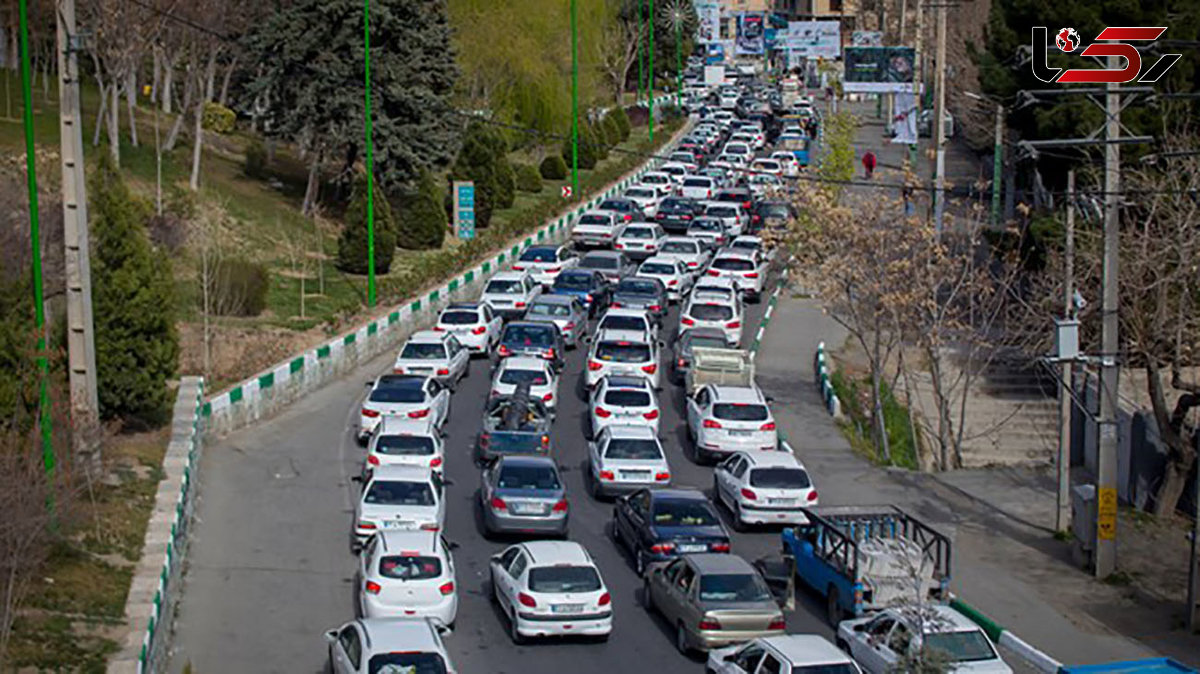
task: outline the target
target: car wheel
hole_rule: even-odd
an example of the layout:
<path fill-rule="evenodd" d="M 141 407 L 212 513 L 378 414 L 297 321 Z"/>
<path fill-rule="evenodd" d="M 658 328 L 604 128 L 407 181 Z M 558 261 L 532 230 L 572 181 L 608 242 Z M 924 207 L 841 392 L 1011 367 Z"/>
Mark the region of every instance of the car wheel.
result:
<path fill-rule="evenodd" d="M 842 617 L 842 610 L 840 604 L 840 592 L 836 586 L 830 585 L 827 592 L 827 620 L 831 626 L 836 629 Z"/>
<path fill-rule="evenodd" d="M 681 621 L 677 623 L 676 636 L 676 646 L 679 652 L 686 656 L 690 656 L 691 650 L 692 650 L 688 642 L 686 629 Z"/>
<path fill-rule="evenodd" d="M 513 643 L 517 645 L 526 644 L 527 638 L 519 633 L 518 621 L 515 606 L 510 617 L 510 636 Z"/>
<path fill-rule="evenodd" d="M 641 591 L 641 597 L 640 597 L 643 608 L 648 612 L 653 612 L 655 608 L 652 597 L 649 581 L 645 579 Z"/>
<path fill-rule="evenodd" d="M 731 528 L 740 533 L 746 531 L 746 526 L 742 519 L 742 516 L 740 504 L 734 502 L 731 511 Z"/>
<path fill-rule="evenodd" d="M 640 549 L 636 550 L 634 555 L 635 559 L 635 568 L 636 574 L 640 577 L 644 577 L 646 570 L 647 564 L 644 553 Z"/>

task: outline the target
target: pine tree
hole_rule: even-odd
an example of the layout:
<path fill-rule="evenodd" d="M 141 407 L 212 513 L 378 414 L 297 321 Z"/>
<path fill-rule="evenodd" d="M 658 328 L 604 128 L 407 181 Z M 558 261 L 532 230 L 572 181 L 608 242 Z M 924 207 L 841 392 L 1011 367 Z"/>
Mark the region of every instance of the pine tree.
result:
<path fill-rule="evenodd" d="M 367 181 L 365 172 L 361 172 L 356 176 L 350 200 L 343 218 L 344 222 L 338 245 L 337 267 L 344 272 L 355 274 L 368 274 L 368 225 Z M 373 193 L 374 217 L 373 221 L 375 274 L 386 274 L 389 270 L 395 253 L 397 229 L 392 209 L 376 180 Z"/>
<path fill-rule="evenodd" d="M 101 416 L 158 425 L 166 421 L 171 407 L 167 381 L 176 375 L 179 351 L 174 312 L 174 282 L 168 255 L 156 254 L 149 241 L 145 226 L 149 213 L 148 207 L 132 195 L 107 153 L 99 153 L 99 164 L 89 185 L 91 217 L 92 261 L 96 357 Z"/>
<path fill-rule="evenodd" d="M 406 198 L 399 219 L 399 230 L 398 245 L 402 248 L 415 250 L 441 248 L 444 239 L 447 221 L 443 203 L 443 195 L 432 176 L 427 172 L 422 172 L 418 179 L 415 191 Z"/>
<path fill-rule="evenodd" d="M 451 181 L 473 181 L 475 189 L 475 206 L 476 226 L 480 228 L 486 227 L 490 221 L 493 209 L 502 207 L 499 202 L 498 192 L 500 188 L 496 177 L 495 142 L 481 123 L 473 123 L 468 128 L 461 148 L 450 173 Z"/>

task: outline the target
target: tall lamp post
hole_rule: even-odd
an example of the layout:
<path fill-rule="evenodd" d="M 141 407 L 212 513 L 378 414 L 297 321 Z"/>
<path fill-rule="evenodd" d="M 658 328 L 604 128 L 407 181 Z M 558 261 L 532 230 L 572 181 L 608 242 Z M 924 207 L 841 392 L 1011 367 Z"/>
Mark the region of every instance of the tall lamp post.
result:
<path fill-rule="evenodd" d="M 373 169 L 373 142 L 372 135 L 373 117 L 371 109 L 371 97 L 369 51 L 370 47 L 369 26 L 370 0 L 364 0 L 364 59 L 365 105 L 365 125 L 367 205 L 368 255 L 368 305 L 372 307 L 376 305 L 375 246 L 374 225 L 374 211 L 373 194 L 374 190 Z"/>
<path fill-rule="evenodd" d="M 578 53 L 576 15 L 576 0 L 571 0 L 570 7 L 571 48 L 572 60 L 572 184 L 573 194 L 578 197 L 579 193 L 578 160 L 578 135 L 579 131 L 578 94 Z"/>
<path fill-rule="evenodd" d="M 648 124 L 649 138 L 652 143 L 654 137 L 654 78 L 655 74 L 654 65 L 654 56 L 655 52 L 654 37 L 655 33 L 654 22 L 654 0 L 649 0 L 649 15 L 650 19 L 649 24 L 650 28 L 649 33 L 649 64 L 647 90 L 649 95 L 648 98 Z"/>

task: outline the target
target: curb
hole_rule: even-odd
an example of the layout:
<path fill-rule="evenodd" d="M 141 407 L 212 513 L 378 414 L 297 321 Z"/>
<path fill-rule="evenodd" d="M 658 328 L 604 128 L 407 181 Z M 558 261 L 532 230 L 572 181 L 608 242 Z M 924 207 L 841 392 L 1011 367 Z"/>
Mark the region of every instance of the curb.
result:
<path fill-rule="evenodd" d="M 759 349 L 766 329 L 769 324 L 783 287 L 782 281 L 772 293 L 768 301 L 766 310 L 757 330 L 749 351 L 754 355 Z"/>
<path fill-rule="evenodd" d="M 813 368 L 815 376 L 815 382 L 822 395 L 826 408 L 830 415 L 836 418 L 842 418 L 842 405 L 831 383 L 827 363 L 825 344 L 822 340 L 818 345 L 814 358 Z"/>
<path fill-rule="evenodd" d="M 1014 652 L 1040 672 L 1047 674 L 1056 674 L 1063 667 L 1062 663 L 1018 637 L 957 597 L 950 600 L 951 607 L 977 624 L 996 643 Z"/>

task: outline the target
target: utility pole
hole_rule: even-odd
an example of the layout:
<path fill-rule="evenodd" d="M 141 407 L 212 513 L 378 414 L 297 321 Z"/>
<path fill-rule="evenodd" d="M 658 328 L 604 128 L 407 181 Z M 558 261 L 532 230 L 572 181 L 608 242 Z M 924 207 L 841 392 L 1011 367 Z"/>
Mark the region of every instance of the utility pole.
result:
<path fill-rule="evenodd" d="M 1120 181 L 1120 93 L 1117 83 L 1108 83 L 1106 88 L 1105 203 L 1103 262 L 1102 320 L 1098 458 L 1097 465 L 1096 521 L 1097 533 L 1095 560 L 1095 577 L 1106 578 L 1116 570 L 1117 477 L 1119 365 L 1117 359 L 1119 349 L 1118 322 L 1119 297 L 1118 293 Z M 1119 57 L 1108 56 L 1107 68 L 1120 69 Z"/>
<path fill-rule="evenodd" d="M 1070 463 L 1071 417 L 1073 409 L 1073 369 L 1071 360 L 1064 359 L 1061 363 L 1060 408 L 1060 429 L 1057 462 L 1057 472 L 1058 482 L 1056 506 L 1056 531 L 1064 532 L 1069 530 L 1071 521 L 1070 506 Z M 1070 169 L 1067 178 L 1067 203 L 1065 249 L 1064 308 L 1064 318 L 1074 318 L 1074 281 L 1073 277 L 1075 220 L 1074 206 L 1075 186 L 1075 171 Z M 997 203 L 994 194 L 993 205 L 994 216 Z"/>
<path fill-rule="evenodd" d="M 580 198 L 578 170 L 578 144 L 579 122 L 578 99 L 578 57 L 576 19 L 576 0 L 571 0 L 569 9 L 570 15 L 572 68 L 572 192 L 576 198 Z"/>
<path fill-rule="evenodd" d="M 682 45 L 681 42 L 681 25 L 683 18 L 679 13 L 678 4 L 674 11 L 676 12 L 674 19 L 677 65 L 677 92 L 676 101 L 677 107 L 682 111 L 683 103 L 682 99 L 683 87 Z"/>
<path fill-rule="evenodd" d="M 654 54 L 655 50 L 654 43 L 655 26 L 654 19 L 654 0 L 649 0 L 649 54 L 648 91 L 649 95 L 648 106 L 648 120 L 649 140 L 653 143 L 654 135 Z"/>
<path fill-rule="evenodd" d="M 73 445 L 77 453 L 91 455 L 98 447 L 98 403 L 90 263 L 88 216 L 80 105 L 78 55 L 80 48 L 76 26 L 75 0 L 59 0 L 56 14 L 56 44 L 59 81 L 60 119 L 60 159 L 62 174 L 61 195 L 63 207 L 67 338 Z"/>
<path fill-rule="evenodd" d="M 915 142 L 910 147 L 910 166 L 914 172 L 918 171 L 917 164 L 920 143 L 919 122 L 922 106 L 924 71 L 922 63 L 924 56 L 924 39 L 923 10 L 924 0 L 915 0 L 916 13 L 915 22 L 914 60 L 914 93 L 915 107 L 909 114 L 916 115 L 918 133 Z"/>
<path fill-rule="evenodd" d="M 638 86 L 635 104 L 640 104 L 643 95 L 644 77 L 644 50 L 643 48 L 644 42 L 645 18 L 643 12 L 644 5 L 643 0 L 638 0 L 637 12 L 638 14 L 638 42 L 637 46 L 638 68 Z"/>
<path fill-rule="evenodd" d="M 999 227 L 1000 223 L 1001 182 L 1003 173 L 1003 142 L 1005 109 L 1003 104 L 997 103 L 995 126 L 992 192 L 991 219 L 993 227 Z M 1068 221 L 1074 216 L 1068 205 Z M 1074 176 L 1072 171 L 1069 176 Z"/>
<path fill-rule="evenodd" d="M 947 0 L 939 0 L 937 11 L 936 82 L 935 80 L 936 98 L 933 119 L 933 136 L 935 140 L 935 229 L 938 235 L 942 234 L 945 205 L 945 154 L 944 145 L 946 140 L 943 120 L 945 115 L 945 92 Z"/>
<path fill-rule="evenodd" d="M 365 109 L 366 117 L 365 124 L 367 203 L 368 207 L 367 218 L 368 242 L 368 305 L 373 308 L 376 304 L 375 245 L 374 230 L 374 213 L 373 145 L 372 134 L 373 118 L 371 106 L 371 97 L 369 55 L 370 44 L 369 37 L 369 15 L 370 11 L 369 0 L 364 0 L 364 55 Z"/>

